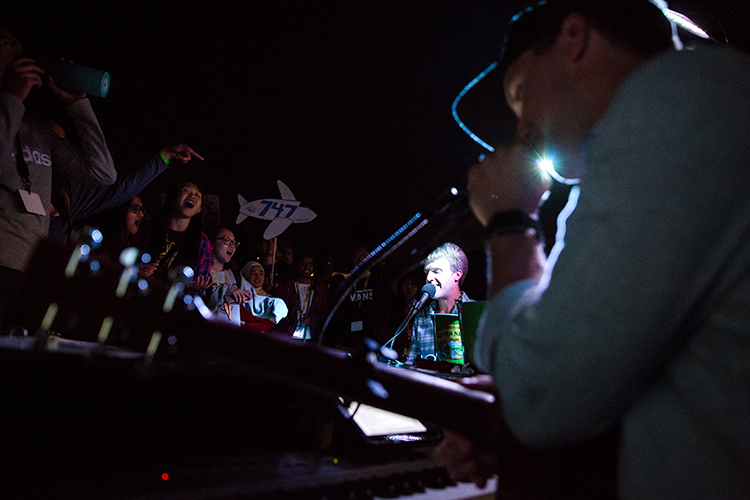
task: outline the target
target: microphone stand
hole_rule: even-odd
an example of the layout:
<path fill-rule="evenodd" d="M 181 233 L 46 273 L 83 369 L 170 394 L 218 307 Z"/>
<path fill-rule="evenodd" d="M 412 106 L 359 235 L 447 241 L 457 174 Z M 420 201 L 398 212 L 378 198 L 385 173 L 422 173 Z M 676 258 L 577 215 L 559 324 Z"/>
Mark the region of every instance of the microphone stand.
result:
<path fill-rule="evenodd" d="M 335 314 L 350 292 L 367 271 L 392 253 L 427 225 L 433 218 L 448 217 L 442 225 L 442 230 L 429 242 L 431 243 L 461 222 L 470 211 L 468 204 L 467 193 L 453 189 L 441 194 L 424 213 L 419 212 L 387 239 L 376 248 L 359 264 L 353 269 L 335 292 L 331 305 L 318 337 L 318 344 L 322 346 L 325 334 Z"/>
<path fill-rule="evenodd" d="M 434 298 L 436 291 L 435 285 L 430 284 L 425 284 L 421 290 L 421 295 L 418 301 L 412 301 L 406 317 L 397 329 L 395 334 L 389 341 L 385 343 L 383 349 L 390 350 L 386 353 L 381 351 L 382 354 L 390 359 L 390 356 L 395 355 L 392 351 L 392 347 L 395 340 L 402 332 L 406 327 L 411 319 L 415 317 L 418 311 L 422 309 Z"/>
<path fill-rule="evenodd" d="M 394 355 L 393 350 L 393 345 L 397 337 L 401 334 L 408 324 L 411 319 L 415 316 L 417 311 L 414 302 L 410 308 L 405 318 L 402 322 L 398 327 L 394 336 L 384 344 L 380 351 L 381 354 L 390 360 L 391 360 L 390 356 Z M 384 349 L 388 349 L 388 351 L 383 352 Z"/>

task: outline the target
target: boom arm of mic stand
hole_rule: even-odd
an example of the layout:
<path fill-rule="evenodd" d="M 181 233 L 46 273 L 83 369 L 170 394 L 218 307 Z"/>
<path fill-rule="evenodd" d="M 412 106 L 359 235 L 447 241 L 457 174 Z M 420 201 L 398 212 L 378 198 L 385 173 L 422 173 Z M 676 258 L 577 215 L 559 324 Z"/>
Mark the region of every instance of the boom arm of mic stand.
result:
<path fill-rule="evenodd" d="M 345 299 L 347 295 L 364 274 L 368 270 L 377 263 L 381 261 L 425 226 L 429 222 L 427 218 L 420 213 L 418 213 L 395 233 L 373 251 L 358 265 L 353 269 L 339 287 L 335 293 L 335 299 L 331 308 L 321 329 L 317 344 L 323 344 L 324 336 L 333 317 Z M 418 220 L 419 222 L 408 234 L 401 236 L 408 228 L 417 223 Z"/>
<path fill-rule="evenodd" d="M 406 327 L 410 320 L 415 316 L 416 312 L 416 307 L 412 304 L 407 315 L 397 329 L 395 335 L 384 344 L 385 347 L 391 348 L 395 342 L 396 338 L 401 334 Z"/>
<path fill-rule="evenodd" d="M 366 272 L 375 265 L 380 262 L 402 245 L 427 225 L 433 216 L 440 216 L 448 213 L 451 220 L 446 222 L 437 237 L 441 237 L 458 223 L 469 210 L 466 193 L 453 193 L 447 192 L 440 195 L 432 204 L 424 214 L 418 213 L 368 255 L 360 264 L 356 266 L 338 288 L 335 293 L 331 308 L 321 329 L 318 339 L 318 344 L 322 345 L 325 334 L 333 317 L 349 293 Z"/>

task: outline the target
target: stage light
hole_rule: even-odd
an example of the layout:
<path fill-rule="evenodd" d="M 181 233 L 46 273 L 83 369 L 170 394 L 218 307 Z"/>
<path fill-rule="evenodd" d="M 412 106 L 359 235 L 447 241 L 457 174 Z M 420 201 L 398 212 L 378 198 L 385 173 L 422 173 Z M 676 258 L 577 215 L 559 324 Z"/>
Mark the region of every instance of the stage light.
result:
<path fill-rule="evenodd" d="M 554 163 L 551 159 L 545 158 L 543 158 L 538 161 L 537 165 L 544 171 L 551 175 L 555 174 L 554 167 Z"/>
<path fill-rule="evenodd" d="M 536 162 L 537 167 L 542 171 L 548 174 L 553 179 L 562 184 L 569 185 L 574 185 L 580 183 L 580 179 L 576 178 L 567 178 L 556 171 L 554 159 L 546 156 L 539 156 Z"/>

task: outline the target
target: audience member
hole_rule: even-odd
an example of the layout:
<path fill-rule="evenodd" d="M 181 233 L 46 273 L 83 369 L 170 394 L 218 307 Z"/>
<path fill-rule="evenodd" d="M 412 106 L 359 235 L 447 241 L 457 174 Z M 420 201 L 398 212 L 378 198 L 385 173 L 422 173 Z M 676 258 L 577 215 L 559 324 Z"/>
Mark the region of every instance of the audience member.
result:
<path fill-rule="evenodd" d="M 230 267 L 230 263 L 239 243 L 235 241 L 234 233 L 226 227 L 213 228 L 212 249 L 212 262 L 210 270 L 211 278 L 211 286 L 205 290 L 204 294 L 206 305 L 215 315 L 223 320 L 241 325 L 240 308 L 246 301 L 252 300 L 252 295 L 246 291 L 240 288 L 233 271 Z"/>
<path fill-rule="evenodd" d="M 315 264 L 316 273 L 315 271 L 314 281 L 324 286 L 329 292 L 329 294 L 335 291 L 330 289 L 331 282 L 334 271 L 334 260 L 332 252 L 325 250 L 319 254 Z"/>
<path fill-rule="evenodd" d="M 204 159 L 184 143 L 165 147 L 134 172 L 124 177 L 120 176 L 115 184 L 107 186 L 87 184 L 63 177 L 55 176 L 53 184 L 54 190 L 52 197 L 55 210 L 50 220 L 49 237 L 66 242 L 72 229 L 79 221 L 126 203 L 137 195 L 176 159 L 185 164 L 193 158 Z"/>
<path fill-rule="evenodd" d="M 83 182 L 108 185 L 116 180 L 116 172 L 105 140 L 88 99 L 82 94 L 73 94 L 58 88 L 50 77 L 43 75 L 43 69 L 36 65 L 32 59 L 23 56 L 21 44 L 7 29 L 0 28 L 0 239 L 2 243 L 0 254 L 0 315 L 4 315 L 6 306 L 36 244 L 48 235 L 52 176 L 53 172 Z M 64 104 L 75 125 L 81 143 L 79 147 L 55 134 L 50 123 L 26 112 L 24 102 L 33 88 L 39 88 L 44 85 Z"/>
<path fill-rule="evenodd" d="M 348 293 L 331 322 L 325 340 L 325 344 L 336 346 L 347 350 L 361 346 L 364 338 L 376 338 L 379 334 L 388 299 L 388 287 L 382 274 L 382 268 L 372 268 L 365 273 Z M 360 265 L 370 252 L 366 247 L 360 245 L 353 248 L 351 259 L 352 268 Z"/>
<path fill-rule="evenodd" d="M 263 266 L 257 261 L 248 261 L 243 267 L 240 273 L 245 282 L 243 282 L 243 289 L 249 290 L 251 285 L 253 290 L 257 295 L 264 296 L 271 296 L 264 288 L 266 283 L 265 276 L 265 272 Z"/>
<path fill-rule="evenodd" d="M 149 223 L 144 238 L 143 250 L 151 255 L 152 261 L 144 265 L 141 271 L 142 275 L 147 278 L 152 276 L 161 279 L 169 279 L 169 271 L 178 266 L 192 268 L 194 277 L 191 287 L 197 289 L 209 287 L 211 280 L 212 249 L 208 238 L 201 228 L 202 192 L 197 185 L 189 181 L 183 181 L 175 184 L 166 196 L 163 206 L 156 218 Z"/>
<path fill-rule="evenodd" d="M 328 294 L 324 287 L 313 283 L 314 261 L 310 255 L 303 254 L 299 260 L 296 269 L 296 277 L 281 284 L 276 295 L 284 300 L 288 309 L 288 315 L 271 330 L 304 340 L 317 340 L 319 325 L 328 303 Z"/>
<path fill-rule="evenodd" d="M 101 248 L 102 252 L 113 260 L 119 260 L 120 253 L 126 248 L 132 247 L 139 248 L 141 241 L 138 237 L 141 233 L 139 231 L 145 216 L 145 212 L 142 200 L 138 195 L 129 202 L 113 209 L 106 219 L 99 227 L 102 233 L 103 237 Z"/>
<path fill-rule="evenodd" d="M 269 331 L 282 319 L 288 315 L 288 309 L 283 299 L 270 296 L 263 288 L 265 281 L 263 266 L 258 261 L 249 261 L 241 270 L 241 288 L 252 294 L 252 301 L 244 304 L 240 312 L 243 326 L 262 332 Z"/>
<path fill-rule="evenodd" d="M 279 283 L 286 281 L 294 277 L 294 254 L 292 244 L 282 240 L 278 242 L 276 269 L 276 273 Z"/>

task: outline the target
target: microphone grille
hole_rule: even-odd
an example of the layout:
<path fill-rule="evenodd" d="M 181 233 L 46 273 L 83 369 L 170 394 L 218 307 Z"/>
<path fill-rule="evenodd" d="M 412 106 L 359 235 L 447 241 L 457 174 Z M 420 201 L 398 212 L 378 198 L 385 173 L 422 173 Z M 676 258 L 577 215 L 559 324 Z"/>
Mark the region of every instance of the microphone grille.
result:
<path fill-rule="evenodd" d="M 430 284 L 425 284 L 422 288 L 422 292 L 427 293 L 431 299 L 433 298 L 436 292 L 436 289 L 434 285 Z"/>

